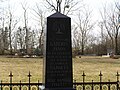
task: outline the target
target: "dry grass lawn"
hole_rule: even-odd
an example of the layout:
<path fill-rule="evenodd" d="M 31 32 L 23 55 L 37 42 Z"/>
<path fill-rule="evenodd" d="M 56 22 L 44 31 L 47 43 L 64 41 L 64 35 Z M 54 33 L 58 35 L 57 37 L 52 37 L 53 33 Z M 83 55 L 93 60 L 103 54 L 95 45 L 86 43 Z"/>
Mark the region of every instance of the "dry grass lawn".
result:
<path fill-rule="evenodd" d="M 39 58 L 12 58 L 0 57 L 0 79 L 4 81 L 2 82 L 9 82 L 9 76 L 10 70 L 13 74 L 13 82 L 19 82 L 21 80 L 23 82 L 28 82 L 28 78 L 27 76 L 30 70 L 32 76 L 31 79 L 32 82 L 37 82 L 38 80 L 42 81 L 42 74 L 43 64 L 42 62 L 43 60 Z"/>
<path fill-rule="evenodd" d="M 73 68 L 74 66 L 74 79 L 76 79 L 78 81 L 82 81 L 82 76 L 81 76 L 83 72 L 83 70 L 86 74 L 86 81 L 90 81 L 94 80 L 95 81 L 99 81 L 99 75 L 100 71 L 102 72 L 103 76 L 103 81 L 108 81 L 110 78 L 110 81 L 116 81 L 116 77 L 117 71 L 120 72 L 120 59 L 115 59 L 99 57 L 83 57 L 81 58 L 77 58 L 73 59 L 74 64 Z"/>
<path fill-rule="evenodd" d="M 98 76 L 100 71 L 102 71 L 103 77 L 103 81 L 108 81 L 109 78 L 112 81 L 116 81 L 116 73 L 117 71 L 120 72 L 120 59 L 115 59 L 107 58 L 97 57 L 83 56 L 82 58 L 78 58 L 78 57 L 73 59 L 73 73 L 74 79 L 76 79 L 78 81 L 82 81 L 82 72 L 84 71 L 86 75 L 86 81 L 92 81 L 90 80 L 99 81 L 99 76 Z M 8 58 L 1 56 L 0 57 L 0 80 L 2 80 L 4 82 L 9 82 L 9 74 L 11 70 L 13 73 L 13 82 L 19 82 L 21 80 L 23 82 L 28 82 L 28 78 L 27 76 L 29 72 L 30 71 L 32 75 L 31 80 L 33 82 L 37 82 L 39 79 L 41 83 L 42 81 L 42 77 L 43 63 L 43 59 L 39 58 Z"/>

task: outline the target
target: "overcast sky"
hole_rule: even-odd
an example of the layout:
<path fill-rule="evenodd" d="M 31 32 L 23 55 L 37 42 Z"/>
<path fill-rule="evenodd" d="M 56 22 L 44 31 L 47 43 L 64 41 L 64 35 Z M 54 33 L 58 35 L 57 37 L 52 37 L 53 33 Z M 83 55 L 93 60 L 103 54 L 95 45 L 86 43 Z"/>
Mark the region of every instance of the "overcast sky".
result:
<path fill-rule="evenodd" d="M 16 13 L 17 11 L 20 12 L 21 12 L 21 7 L 22 9 L 21 4 L 27 3 L 27 7 L 28 6 L 31 8 L 35 7 L 36 2 L 37 3 L 41 6 L 43 1 L 45 0 L 7 0 L 1 4 L 3 5 L 1 6 L 5 7 L 6 6 L 6 2 L 11 4 L 12 8 L 16 9 Z M 110 4 L 115 2 L 115 0 L 83 0 L 83 3 L 87 5 L 85 6 L 87 6 L 92 9 L 94 13 L 98 12 L 99 10 L 100 9 L 101 9 L 104 4 Z M 82 1 L 80 0 L 73 0 L 76 1 Z M 42 6 L 41 8 L 43 8 Z"/>
<path fill-rule="evenodd" d="M 94 18 L 99 19 L 100 14 L 100 10 L 102 10 L 104 5 L 105 5 L 105 4 L 110 6 L 111 4 L 115 3 L 115 0 L 85 0 L 83 1 L 87 4 L 86 5 L 90 6 L 88 7 L 91 8 L 93 11 Z"/>
<path fill-rule="evenodd" d="M 36 3 L 40 6 L 41 6 L 42 10 L 44 6 L 42 4 L 44 0 L 7 0 L 5 1 L 0 3 L 0 6 L 3 7 L 7 7 L 9 3 L 12 8 L 13 8 L 14 12 L 15 15 L 22 18 L 23 16 L 23 10 L 21 4 L 25 5 L 23 4 L 27 3 L 26 7 L 27 6 L 29 6 L 29 10 L 30 9 L 28 14 L 29 14 L 30 17 L 31 13 L 30 10 L 35 7 Z M 91 15 L 93 15 L 93 19 L 94 21 L 99 19 L 100 18 L 100 14 L 99 10 L 101 10 L 103 6 L 103 5 L 108 4 L 114 3 L 116 1 L 114 0 L 83 0 L 83 2 L 81 3 L 83 3 L 88 7 L 90 8 L 88 9 L 91 9 L 93 14 Z M 31 19 L 33 18 L 29 17 L 29 21 L 30 19 L 33 20 Z M 46 16 L 47 18 L 48 13 Z M 80 0 L 75 0 L 78 1 Z"/>

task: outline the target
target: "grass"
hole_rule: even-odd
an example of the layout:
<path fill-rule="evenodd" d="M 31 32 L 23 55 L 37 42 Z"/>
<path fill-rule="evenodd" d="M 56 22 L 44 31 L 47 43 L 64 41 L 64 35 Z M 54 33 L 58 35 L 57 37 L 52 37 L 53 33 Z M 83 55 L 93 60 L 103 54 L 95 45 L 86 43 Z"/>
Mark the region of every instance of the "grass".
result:
<path fill-rule="evenodd" d="M 27 76 L 29 72 L 30 71 L 32 75 L 31 80 L 33 82 L 37 82 L 38 80 L 42 81 L 42 70 L 43 64 L 42 62 L 43 60 L 39 58 L 10 58 L 0 57 L 0 79 L 4 81 L 2 82 L 9 82 L 9 74 L 11 70 L 13 74 L 13 82 L 19 82 L 21 80 L 22 82 L 26 82 L 28 81 L 28 77 Z"/>
<path fill-rule="evenodd" d="M 82 81 L 82 76 L 81 76 L 83 72 L 83 70 L 86 74 L 86 81 L 90 81 L 94 80 L 95 81 L 99 81 L 99 75 L 100 71 L 102 72 L 103 76 L 103 81 L 108 81 L 110 79 L 112 81 L 116 81 L 116 77 L 117 71 L 120 72 L 120 59 L 102 58 L 104 57 L 83 57 L 81 58 L 77 58 L 73 59 L 74 65 L 73 63 L 74 70 L 73 68 L 74 72 L 73 70 L 74 74 L 74 79 L 76 79 L 78 81 Z"/>
<path fill-rule="evenodd" d="M 94 80 L 95 81 L 99 81 L 99 75 L 100 71 L 102 71 L 103 77 L 103 81 L 108 81 L 109 78 L 112 81 L 116 81 L 116 73 L 117 71 L 120 72 L 120 59 L 115 59 L 99 57 L 82 56 L 82 58 L 77 58 L 79 57 L 73 58 L 73 78 L 78 81 L 82 81 L 82 75 L 83 71 L 84 71 L 86 75 L 85 79 L 88 81 Z M 28 82 L 28 78 L 27 76 L 29 72 L 30 71 L 32 75 L 31 80 L 33 82 L 37 82 L 39 79 L 41 83 L 42 81 L 42 77 L 43 63 L 43 59 L 39 58 L 8 58 L 1 56 L 0 57 L 0 80 L 2 80 L 4 82 L 9 82 L 9 74 L 11 70 L 13 74 L 13 82 L 19 82 L 21 80 L 23 82 Z"/>

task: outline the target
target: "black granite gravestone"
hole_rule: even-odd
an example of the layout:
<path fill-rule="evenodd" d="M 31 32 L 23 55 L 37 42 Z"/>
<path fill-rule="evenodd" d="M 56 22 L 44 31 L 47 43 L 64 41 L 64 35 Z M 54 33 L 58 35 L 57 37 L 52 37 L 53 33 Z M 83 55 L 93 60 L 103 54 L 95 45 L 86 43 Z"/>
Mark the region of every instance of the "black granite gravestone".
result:
<path fill-rule="evenodd" d="M 47 24 L 46 41 L 46 46 L 45 61 L 44 65 L 45 69 L 44 73 L 45 87 L 46 90 L 72 90 L 73 88 L 73 83 L 72 66 L 72 55 L 71 38 L 71 18 L 68 17 L 58 12 L 52 15 L 47 18 Z"/>

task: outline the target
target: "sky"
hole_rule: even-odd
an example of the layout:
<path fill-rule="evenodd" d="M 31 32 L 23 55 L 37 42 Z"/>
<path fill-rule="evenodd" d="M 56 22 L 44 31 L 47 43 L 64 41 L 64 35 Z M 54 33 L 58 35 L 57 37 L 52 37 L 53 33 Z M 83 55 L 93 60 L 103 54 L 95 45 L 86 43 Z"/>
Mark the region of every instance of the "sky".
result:
<path fill-rule="evenodd" d="M 98 26 L 98 21 L 101 21 L 102 20 L 101 16 L 100 11 L 102 11 L 104 6 L 107 5 L 108 6 L 112 6 L 110 5 L 115 3 L 115 0 L 84 0 L 84 2 L 86 5 L 87 6 L 90 8 L 91 8 L 92 12 L 92 18 L 93 22 L 97 23 L 97 24 L 95 24 L 94 30 L 93 30 L 96 35 L 96 37 L 100 35 L 99 34 L 101 33 L 101 30 L 99 26 Z"/>
<path fill-rule="evenodd" d="M 10 4 L 10 7 L 15 11 L 13 11 L 15 16 L 18 17 L 23 18 L 23 12 L 24 12 L 22 8 L 22 3 L 24 6 L 26 2 L 27 3 L 26 6 L 27 7 L 29 7 L 28 13 L 29 19 L 31 22 L 34 22 L 30 20 L 34 19 L 32 17 L 33 13 L 31 12 L 32 8 L 34 8 L 36 6 L 36 2 L 40 7 L 41 5 L 41 7 L 44 11 L 43 6 L 44 8 L 43 3 L 44 0 L 4 0 L 4 2 L 0 2 L 0 7 L 8 7 L 8 4 Z M 82 3 L 86 5 L 85 6 L 89 7 L 92 11 L 93 15 L 92 13 L 93 17 L 92 15 L 92 20 L 95 21 L 99 19 L 100 19 L 100 11 L 103 7 L 103 5 L 108 4 L 114 3 L 116 1 L 114 0 L 83 0 L 78 6 Z M 49 15 L 48 13 L 45 17 L 49 16 Z M 82 1 L 80 0 L 74 0 L 77 1 Z M 32 24 L 33 26 L 33 23 Z"/>
<path fill-rule="evenodd" d="M 93 15 L 94 19 L 99 19 L 100 17 L 100 10 L 102 10 L 104 5 L 107 4 L 105 5 L 110 5 L 116 1 L 114 0 L 84 0 L 85 4 L 89 6 L 88 7 L 92 9 L 93 11 Z"/>
<path fill-rule="evenodd" d="M 16 9 L 16 13 L 19 12 L 21 12 L 22 9 L 21 4 L 23 4 L 27 3 L 27 7 L 28 6 L 31 8 L 35 7 L 36 3 L 38 3 L 41 7 L 42 5 L 42 9 L 43 7 L 42 2 L 45 0 L 4 0 L 4 2 L 0 2 L 3 4 L 1 4 L 0 5 L 2 5 L 2 7 L 4 7 L 8 4 L 5 3 L 9 3 L 12 7 L 12 8 Z M 96 13 L 94 14 L 98 13 L 99 9 L 101 9 L 105 3 L 106 4 L 114 3 L 115 0 L 83 0 L 82 4 L 83 3 L 87 5 L 85 6 L 87 6 L 93 10 L 93 13 Z M 76 1 L 82 1 L 80 0 L 73 0 Z M 57 0 L 53 0 L 55 1 Z M 79 4 L 81 4 L 80 2 Z"/>

